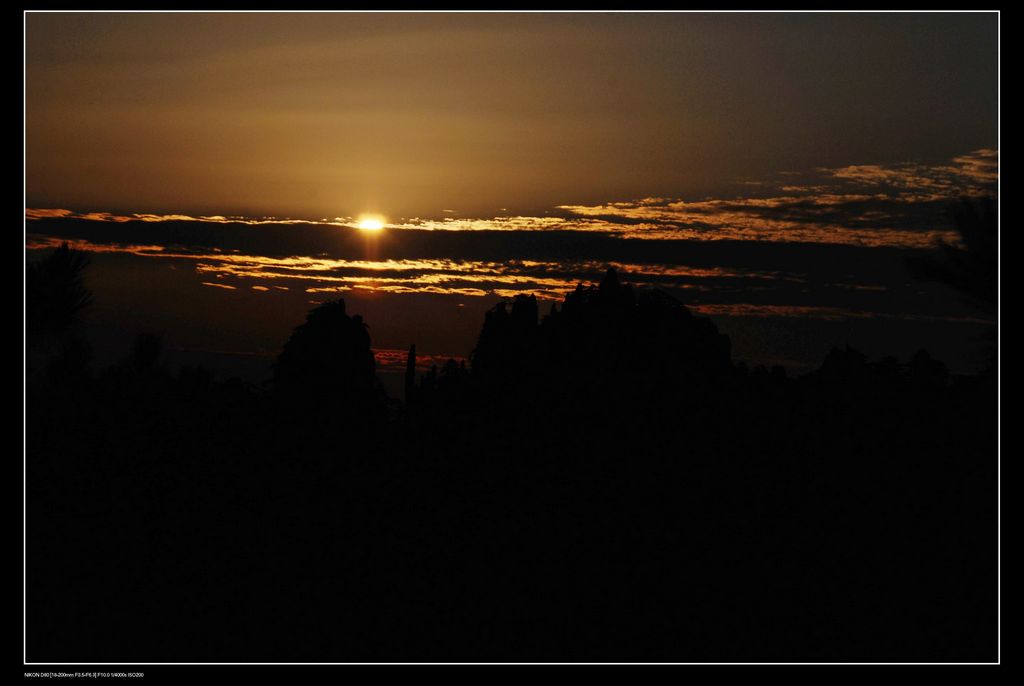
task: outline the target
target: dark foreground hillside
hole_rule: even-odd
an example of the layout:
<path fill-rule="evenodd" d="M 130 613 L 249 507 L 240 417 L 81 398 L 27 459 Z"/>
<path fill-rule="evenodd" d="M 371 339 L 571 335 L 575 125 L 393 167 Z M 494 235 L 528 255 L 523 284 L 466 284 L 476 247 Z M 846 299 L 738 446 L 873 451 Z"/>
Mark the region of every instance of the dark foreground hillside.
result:
<path fill-rule="evenodd" d="M 986 661 L 996 659 L 997 577 L 997 397 L 995 372 L 955 378 L 923 351 L 909 360 L 867 360 L 854 349 L 835 349 L 816 372 L 802 377 L 733 363 L 728 337 L 663 292 L 634 290 L 610 271 L 597 286 L 581 286 L 548 314 L 526 296 L 497 306 L 486 317 L 470 366 L 451 364 L 418 378 L 410 365 L 404 404 L 387 398 L 376 381 L 367 326 L 340 301 L 314 309 L 285 345 L 266 388 L 217 379 L 203 369 L 162 369 L 159 340 L 143 336 L 120 366 L 91 371 L 87 343 L 75 334 L 74 313 L 89 302 L 79 282 L 51 285 L 38 302 L 77 302 L 29 320 L 27 436 L 27 653 L 29 661 L 317 661 Z"/>

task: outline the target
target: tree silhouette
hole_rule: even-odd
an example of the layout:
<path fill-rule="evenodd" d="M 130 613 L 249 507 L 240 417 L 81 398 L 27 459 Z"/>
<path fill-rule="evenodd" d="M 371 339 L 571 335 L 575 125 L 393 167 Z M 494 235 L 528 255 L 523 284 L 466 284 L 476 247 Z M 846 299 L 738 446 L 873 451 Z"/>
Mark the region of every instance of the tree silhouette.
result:
<path fill-rule="evenodd" d="M 340 301 L 319 305 L 291 335 L 275 365 L 274 394 L 195 370 L 169 375 L 159 366 L 160 339 L 142 334 L 116 373 L 51 376 L 30 395 L 26 426 L 26 654 L 32 662 L 303 661 L 359 662 L 488 660 L 535 662 L 981 661 L 998 658 L 998 474 L 995 394 L 981 376 L 955 376 L 923 350 L 904 364 L 892 356 L 875 362 L 850 347 L 835 348 L 817 372 L 790 378 L 782 368 L 733 364 L 728 336 L 667 293 L 628 286 L 611 269 L 599 284 L 581 285 L 543 318 L 529 296 L 502 303 L 486 316 L 471 368 L 452 360 L 416 379 L 416 349 L 406 357 L 407 412 L 392 412 L 376 399 L 374 360 L 366 324 Z"/>
<path fill-rule="evenodd" d="M 85 253 L 72 249 L 65 242 L 45 259 L 28 265 L 26 276 L 26 326 L 30 337 L 52 335 L 64 332 L 75 323 L 80 312 L 93 301 L 92 293 L 84 286 L 83 272 L 89 261 Z"/>
<path fill-rule="evenodd" d="M 308 313 L 305 323 L 297 327 L 283 349 L 274 366 L 274 387 L 276 392 L 291 401 L 324 406 L 372 401 L 376 389 L 375 362 L 366 325 L 359 315 L 347 316 L 344 301 L 340 300 L 319 305 Z"/>
<path fill-rule="evenodd" d="M 974 199 L 965 197 L 950 207 L 949 212 L 960 237 L 960 244 L 945 243 L 939 247 L 941 258 L 925 258 L 913 257 L 909 259 L 911 267 L 916 274 L 924 278 L 946 284 L 968 296 L 985 311 L 993 314 L 997 308 L 998 286 L 998 220 L 997 201 L 993 196 Z"/>
<path fill-rule="evenodd" d="M 996 197 L 987 196 L 979 198 L 964 197 L 949 208 L 949 213 L 960 236 L 960 243 L 945 243 L 939 246 L 940 257 L 926 257 L 910 256 L 907 260 L 912 272 L 922 278 L 945 284 L 967 296 L 969 301 L 987 315 L 994 317 L 998 311 L 998 260 L 998 206 Z M 996 325 L 984 337 L 992 347 L 988 351 L 990 373 L 996 369 L 998 356 L 995 346 L 998 338 Z"/>
<path fill-rule="evenodd" d="M 93 296 L 85 286 L 83 273 L 89 261 L 85 253 L 70 248 L 66 242 L 45 259 L 27 265 L 25 289 L 26 325 L 26 369 L 30 384 L 38 381 L 37 374 L 45 369 L 51 378 L 73 376 L 87 368 L 91 355 L 90 347 L 78 328 L 80 313 L 93 302 Z"/>

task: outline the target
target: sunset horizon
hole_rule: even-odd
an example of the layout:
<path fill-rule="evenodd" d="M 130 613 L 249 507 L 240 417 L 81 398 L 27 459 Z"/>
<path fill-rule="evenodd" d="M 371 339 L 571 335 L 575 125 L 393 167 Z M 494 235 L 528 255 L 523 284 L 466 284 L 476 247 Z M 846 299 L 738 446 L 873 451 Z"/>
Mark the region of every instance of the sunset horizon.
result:
<path fill-rule="evenodd" d="M 520 11 L 28 11 L 24 12 L 24 217 L 26 445 L 26 665 L 48 663 L 713 663 L 992 663 L 999 659 L 1000 19 L 999 11 Z M 82 562 L 64 567 L 56 550 Z"/>

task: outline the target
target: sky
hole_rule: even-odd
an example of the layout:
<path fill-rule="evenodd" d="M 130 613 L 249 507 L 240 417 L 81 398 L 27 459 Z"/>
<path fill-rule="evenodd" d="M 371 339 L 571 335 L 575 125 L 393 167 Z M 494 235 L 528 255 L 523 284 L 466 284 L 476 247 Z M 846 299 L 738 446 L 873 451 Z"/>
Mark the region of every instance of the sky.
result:
<path fill-rule="evenodd" d="M 736 191 L 736 185 L 782 172 L 913 161 L 934 163 L 997 144 L 997 15 L 697 14 L 29 14 L 27 18 L 28 206 L 130 212 L 331 217 L 374 211 L 393 217 L 435 216 L 449 208 L 467 216 L 488 216 L 505 208 L 534 214 L 560 204 L 593 204 L 659 195 L 697 199 Z"/>
<path fill-rule="evenodd" d="M 963 362 L 985 318 L 938 285 L 917 283 L 905 272 L 904 255 L 957 237 L 947 209 L 957 197 L 990 194 L 999 180 L 998 15 L 994 13 L 821 14 L 687 13 L 321 13 L 297 14 L 31 13 L 26 14 L 25 134 L 26 246 L 29 259 L 65 239 L 93 252 L 97 337 L 115 340 L 142 324 L 160 330 L 175 349 L 268 357 L 319 298 L 342 297 L 359 302 L 381 349 L 417 348 L 439 354 L 468 355 L 486 307 L 521 291 L 550 301 L 614 263 L 638 284 L 668 288 L 730 333 L 746 356 L 806 366 L 843 341 L 894 353 L 928 344 Z M 360 216 L 379 215 L 383 231 L 360 231 Z"/>

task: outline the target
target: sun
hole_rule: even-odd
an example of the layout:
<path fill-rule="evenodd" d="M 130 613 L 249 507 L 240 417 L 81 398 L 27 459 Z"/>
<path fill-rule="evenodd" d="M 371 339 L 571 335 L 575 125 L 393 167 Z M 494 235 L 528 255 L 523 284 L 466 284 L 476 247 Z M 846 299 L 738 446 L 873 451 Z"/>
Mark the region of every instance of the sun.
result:
<path fill-rule="evenodd" d="M 358 220 L 357 226 L 360 230 L 368 232 L 377 232 L 381 230 L 385 227 L 385 221 L 383 217 L 379 215 L 374 215 L 364 214 L 359 217 Z"/>

